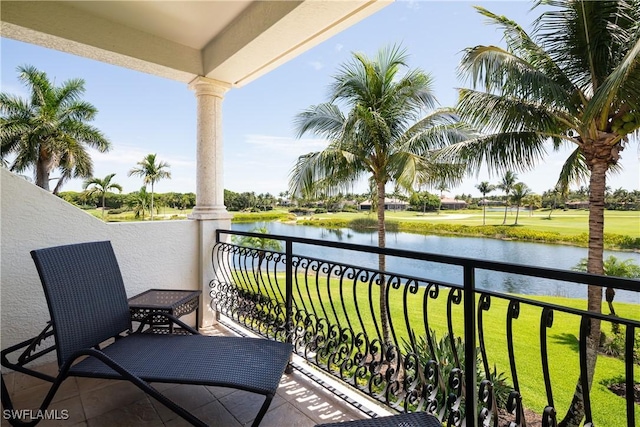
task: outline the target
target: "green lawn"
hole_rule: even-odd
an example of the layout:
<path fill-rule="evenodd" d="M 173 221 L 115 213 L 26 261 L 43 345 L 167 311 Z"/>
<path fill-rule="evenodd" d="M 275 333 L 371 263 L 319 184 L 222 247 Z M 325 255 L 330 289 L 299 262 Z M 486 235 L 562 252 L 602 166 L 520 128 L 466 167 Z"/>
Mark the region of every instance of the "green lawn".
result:
<path fill-rule="evenodd" d="M 287 211 L 282 209 L 274 209 L 274 210 L 263 212 L 230 212 L 233 216 L 233 222 L 252 222 L 282 220 L 291 220 L 294 216 Z M 186 220 L 192 209 L 183 209 L 161 207 L 158 213 L 154 215 L 154 220 Z M 111 214 L 105 212 L 105 221 L 110 222 L 143 221 L 141 218 L 136 218 L 134 212 L 130 211 L 126 211 L 118 214 Z M 99 219 L 102 219 L 102 209 L 90 209 L 84 211 Z M 151 220 L 148 212 L 145 212 L 145 221 Z"/>
<path fill-rule="evenodd" d="M 556 232 L 568 235 L 577 235 L 588 232 L 588 210 L 557 210 L 552 212 L 550 220 L 548 211 L 534 211 L 532 215 L 527 211 L 521 211 L 518 220 L 518 228 L 524 227 L 543 232 Z M 467 209 L 454 211 L 448 210 L 443 211 L 439 214 L 405 211 L 386 211 L 386 219 L 406 222 L 424 222 L 436 224 L 448 223 L 475 226 L 480 226 L 484 223 L 482 210 L 474 210 Z M 626 235 L 636 238 L 640 237 L 640 211 L 605 211 L 605 233 Z M 343 219 L 350 220 L 361 217 L 376 217 L 369 213 L 341 213 L 314 214 L 312 218 L 325 219 Z M 504 215 L 504 211 L 488 211 L 486 215 L 486 225 L 501 225 Z M 507 225 L 513 225 L 515 218 L 515 211 L 507 213 Z"/>
<path fill-rule="evenodd" d="M 299 309 L 304 305 L 307 311 L 329 319 L 329 324 L 339 324 L 343 327 L 347 326 L 347 317 L 351 322 L 351 327 L 357 332 L 362 331 L 356 312 L 357 305 L 368 336 L 376 336 L 369 301 L 377 301 L 378 294 L 375 285 L 370 291 L 367 284 L 358 282 L 358 288 L 354 293 L 352 280 L 346 280 L 342 284 L 335 278 L 327 280 L 325 276 L 319 277 L 317 283 L 315 276 L 309 277 L 309 292 L 304 285 L 304 275 L 296 275 L 294 279 L 294 298 Z M 540 413 L 547 403 L 541 366 L 540 343 L 541 308 L 522 304 L 519 316 L 513 320 L 515 363 L 525 406 Z M 579 331 L 579 317 L 555 311 L 553 326 L 547 330 L 548 352 L 554 402 L 562 417 L 571 399 L 579 373 L 578 341 Z M 616 427 L 625 425 L 625 401 L 607 389 L 604 383 L 624 375 L 624 362 L 620 359 L 601 355 L 598 360 L 591 396 L 595 424 Z M 512 385 L 511 367 L 505 337 L 508 300 L 492 298 L 490 310 L 484 313 L 484 336 L 491 369 L 495 365 L 499 372 L 504 372 Z M 402 285 L 399 289 L 391 289 L 389 298 L 391 318 L 399 343 L 409 338 L 409 328 L 419 335 L 424 333 L 424 318 L 423 287 L 415 295 L 405 293 Z M 447 290 L 441 287 L 438 299 L 428 299 L 428 316 L 429 328 L 435 330 L 439 338 L 447 331 L 448 318 L 447 307 Z M 540 301 L 578 309 L 586 309 L 585 300 L 555 297 L 529 297 Z M 635 304 L 615 303 L 620 317 L 640 320 L 640 311 Z M 454 305 L 451 314 L 454 332 L 458 336 L 463 335 L 463 305 Z M 279 273 L 269 281 L 265 273 L 262 282 L 262 292 L 268 288 L 270 296 L 277 295 L 274 289 L 279 286 L 284 287 L 284 275 Z M 237 277 L 235 283 L 255 283 L 255 277 L 251 274 Z M 604 322 L 603 329 L 607 335 L 611 333 L 610 323 Z M 636 368 L 634 374 L 635 381 L 640 383 L 640 369 Z M 636 419 L 640 418 L 640 406 L 635 406 Z M 405 318 L 404 306 L 409 308 Z"/>

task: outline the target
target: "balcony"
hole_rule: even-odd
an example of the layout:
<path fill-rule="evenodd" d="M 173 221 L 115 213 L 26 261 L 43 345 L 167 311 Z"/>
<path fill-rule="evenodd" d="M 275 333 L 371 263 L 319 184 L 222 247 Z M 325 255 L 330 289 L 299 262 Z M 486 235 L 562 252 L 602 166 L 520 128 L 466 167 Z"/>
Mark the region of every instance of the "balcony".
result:
<path fill-rule="evenodd" d="M 487 372 L 503 372 L 512 414 L 507 416 L 520 426 L 525 415 L 532 414 L 563 417 L 587 357 L 585 338 L 591 319 L 601 319 L 601 328 L 610 337 L 614 320 L 621 332 L 622 359 L 599 354 L 589 404 L 595 426 L 639 426 L 640 408 L 629 394 L 626 398 L 615 396 L 605 385 L 615 376 L 618 390 L 631 389 L 640 381 L 637 362 L 633 363 L 640 325 L 637 304 L 640 287 L 638 281 L 594 276 L 587 274 L 422 253 L 288 237 L 236 232 L 220 228 L 209 236 L 213 242 L 200 260 L 197 221 L 106 224 L 2 169 L 2 200 L 22 202 L 2 204 L 2 343 L 3 349 L 38 333 L 49 318 L 38 276 L 28 254 L 31 249 L 90 240 L 110 240 L 118 258 L 129 297 L 150 288 L 203 289 L 201 316 L 208 319 L 219 313 L 221 322 L 239 332 L 256 334 L 270 339 L 289 340 L 295 345 L 299 370 L 283 380 L 279 402 L 265 421 L 300 412 L 308 424 L 383 414 L 387 411 L 434 411 L 444 422 L 462 417 L 469 407 L 470 396 L 491 396 L 487 382 L 480 391 Z M 617 304 L 618 318 L 583 311 L 584 300 L 566 299 L 555 305 L 542 298 L 504 293 L 476 288 L 476 280 L 488 271 L 501 272 L 516 280 L 520 275 L 573 284 L 577 295 L 586 295 L 585 284 L 605 286 L 629 293 L 636 304 Z M 61 399 L 72 396 L 79 422 L 110 424 L 112 407 L 107 401 L 117 401 L 118 418 L 132 408 L 121 400 L 120 383 L 103 396 L 105 408 L 92 412 L 78 382 Z M 349 264 L 354 251 L 407 259 L 420 266 L 420 277 Z M 40 383 L 28 392 L 31 383 L 4 371 L 19 409 L 45 387 Z M 445 347 L 464 339 L 447 372 L 435 371 L 433 352 L 446 334 Z M 281 241 L 284 252 L 252 249 L 233 244 L 232 234 Z M 387 286 L 384 296 L 389 306 L 390 342 L 386 343 L 380 326 L 379 291 L 382 279 Z M 195 401 L 194 411 L 209 404 L 231 413 L 240 424 L 249 420 L 216 403 L 225 397 L 209 393 L 208 399 Z M 308 383 L 301 370 L 315 368 L 314 378 L 321 378 L 319 370 L 335 380 L 329 389 Z M 440 264 L 456 270 L 451 283 L 434 280 L 433 269 Z M 492 399 L 477 399 L 475 412 L 496 418 Z M 179 422 L 160 417 L 168 412 L 153 407 L 149 422 Z M 197 271 L 206 268 L 214 279 L 201 281 Z M 480 353 L 480 365 L 466 366 L 463 360 L 474 360 Z M 232 399 L 239 403 L 255 410 L 252 400 Z M 323 256 L 309 256 L 310 250 L 320 248 Z M 133 392 L 131 403 L 147 400 Z M 568 386 L 559 380 L 569 376 Z M 97 391 L 89 402 L 99 400 Z M 453 371 L 453 386 L 447 386 Z M 478 371 L 477 376 L 463 374 Z"/>

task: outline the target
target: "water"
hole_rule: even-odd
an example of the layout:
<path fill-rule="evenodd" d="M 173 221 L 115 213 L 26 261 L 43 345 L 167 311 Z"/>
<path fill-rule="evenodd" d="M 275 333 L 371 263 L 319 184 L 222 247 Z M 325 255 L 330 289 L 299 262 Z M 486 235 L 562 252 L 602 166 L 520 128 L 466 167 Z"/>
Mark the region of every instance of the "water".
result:
<path fill-rule="evenodd" d="M 587 256 L 587 249 L 562 245 L 509 241 L 485 238 L 438 236 L 387 232 L 387 247 L 454 256 L 569 270 Z M 572 284 L 546 279 L 480 270 L 476 274 L 477 288 L 521 294 L 562 296 L 586 298 L 586 286 Z M 332 230 L 318 227 L 295 225 L 277 222 L 268 223 L 242 223 L 232 224 L 232 230 L 249 231 L 257 226 L 266 227 L 269 233 L 314 239 L 377 246 L 377 234 L 357 232 L 349 229 Z M 462 284 L 462 267 L 391 257 L 387 257 L 387 270 L 405 275 L 426 278 L 451 283 Z M 294 254 L 303 255 L 377 269 L 377 255 L 373 254 L 307 245 L 294 244 Z M 632 302 L 640 304 L 640 292 L 616 291 L 616 301 Z M 640 265 L 640 253 L 605 251 L 605 257 L 613 255 L 622 260 L 630 258 Z"/>

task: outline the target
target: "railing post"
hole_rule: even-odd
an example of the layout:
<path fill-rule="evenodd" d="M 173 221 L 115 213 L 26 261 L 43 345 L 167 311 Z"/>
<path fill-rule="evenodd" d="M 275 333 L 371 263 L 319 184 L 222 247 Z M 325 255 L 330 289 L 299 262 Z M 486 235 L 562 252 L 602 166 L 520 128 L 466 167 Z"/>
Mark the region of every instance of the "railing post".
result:
<path fill-rule="evenodd" d="M 285 277 L 285 282 L 286 288 L 285 299 L 286 317 L 285 321 L 287 332 L 287 342 L 293 344 L 293 294 L 292 290 L 293 286 L 292 269 L 293 271 L 292 254 L 292 248 L 293 244 L 291 240 L 285 240 L 285 254 L 286 252 L 285 265 L 286 270 Z M 285 373 L 291 373 L 293 370 L 291 363 L 288 363 Z"/>
<path fill-rule="evenodd" d="M 464 326 L 465 348 L 465 418 L 467 427 L 476 427 L 478 423 L 477 415 L 478 395 L 476 365 L 477 356 L 476 353 L 476 311 L 475 288 L 475 270 L 472 266 L 464 265 Z"/>

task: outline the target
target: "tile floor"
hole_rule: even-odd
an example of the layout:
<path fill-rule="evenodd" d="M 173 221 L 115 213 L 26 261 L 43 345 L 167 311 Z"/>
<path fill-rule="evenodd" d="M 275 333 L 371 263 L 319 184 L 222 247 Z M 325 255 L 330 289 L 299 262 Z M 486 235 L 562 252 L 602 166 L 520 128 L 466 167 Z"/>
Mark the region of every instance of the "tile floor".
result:
<path fill-rule="evenodd" d="M 67 378 L 62 385 L 49 408 L 69 414 L 67 420 L 44 420 L 37 425 L 45 427 L 58 426 L 85 426 L 96 427 L 127 426 L 169 427 L 188 426 L 187 422 L 128 382 L 120 381 L 79 378 Z M 276 396 L 262 422 L 260 427 L 311 426 L 320 423 L 366 418 L 361 412 L 337 398 L 324 388 L 311 381 L 296 369 L 292 374 L 284 374 Z M 168 384 L 154 384 L 159 390 L 211 426 L 232 427 L 250 425 L 263 401 L 263 396 L 227 388 Z M 4 375 L 4 380 L 16 409 L 38 409 L 51 384 L 35 378 L 13 372 Z M 56 364 L 49 364 L 38 370 L 55 375 Z M 221 325 L 213 334 L 227 334 Z M 3 416 L 1 427 L 10 426 Z"/>

